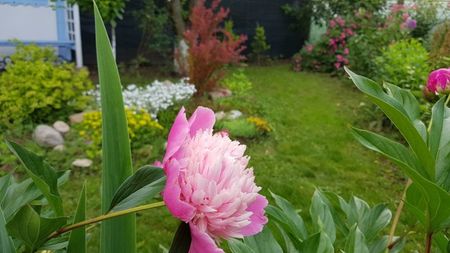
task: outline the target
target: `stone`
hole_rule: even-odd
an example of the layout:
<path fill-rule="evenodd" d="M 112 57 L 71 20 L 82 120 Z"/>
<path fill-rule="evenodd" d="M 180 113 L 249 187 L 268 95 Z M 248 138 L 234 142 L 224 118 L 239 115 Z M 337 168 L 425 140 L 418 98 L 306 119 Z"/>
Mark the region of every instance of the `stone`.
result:
<path fill-rule="evenodd" d="M 220 112 L 216 112 L 215 115 L 216 120 L 221 120 L 225 118 L 226 117 L 226 113 L 223 111 L 218 111 Z"/>
<path fill-rule="evenodd" d="M 81 159 L 77 159 L 72 162 L 72 166 L 78 167 L 81 168 L 87 168 L 91 166 L 92 166 L 93 161 L 89 159 L 85 158 Z"/>
<path fill-rule="evenodd" d="M 33 138 L 38 145 L 44 147 L 48 147 L 52 148 L 58 145 L 62 145 L 64 142 L 63 136 L 58 131 L 51 127 L 47 125 L 38 125 L 34 131 L 33 134 Z"/>
<path fill-rule="evenodd" d="M 74 124 L 81 123 L 83 121 L 84 113 L 85 112 L 80 112 L 82 113 L 77 113 L 69 116 L 70 124 Z"/>
<path fill-rule="evenodd" d="M 219 88 L 217 89 L 210 92 L 209 91 L 209 95 L 212 100 L 216 100 L 222 98 L 231 96 L 232 94 L 231 90 L 223 88 Z"/>
<path fill-rule="evenodd" d="M 62 152 L 63 151 L 65 150 L 65 146 L 61 144 L 62 145 L 58 145 L 53 148 L 53 150 Z"/>
<path fill-rule="evenodd" d="M 232 120 L 238 119 L 239 118 L 243 115 L 242 112 L 241 112 L 238 110 L 232 110 L 228 113 L 227 118 L 227 119 Z"/>
<path fill-rule="evenodd" d="M 62 121 L 56 121 L 55 123 L 54 121 L 53 128 L 62 134 L 66 134 L 70 130 L 70 126 L 66 123 Z"/>

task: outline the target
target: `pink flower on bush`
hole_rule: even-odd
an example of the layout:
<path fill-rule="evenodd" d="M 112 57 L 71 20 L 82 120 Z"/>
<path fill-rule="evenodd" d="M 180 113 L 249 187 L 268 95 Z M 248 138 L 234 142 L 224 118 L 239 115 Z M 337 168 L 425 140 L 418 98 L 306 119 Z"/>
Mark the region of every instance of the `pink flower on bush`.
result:
<path fill-rule="evenodd" d="M 267 222 L 264 210 L 268 203 L 265 197 L 257 193 L 262 189 L 255 184 L 252 168 L 246 168 L 250 157 L 244 156 L 245 146 L 236 141 L 232 141 L 225 133 L 213 133 L 215 118 L 214 112 L 208 108 L 198 107 L 188 121 L 183 107 L 179 112 L 169 133 L 166 153 L 163 160 L 163 168 L 168 179 L 163 194 L 164 202 L 171 213 L 176 217 L 189 224 L 192 239 L 189 253 L 224 253 L 214 242 L 221 239 L 238 238 L 259 233 Z"/>
<path fill-rule="evenodd" d="M 344 54 L 347 55 L 349 54 L 349 48 L 345 48 L 344 50 Z"/>
<path fill-rule="evenodd" d="M 342 55 L 338 54 L 337 56 L 336 54 L 336 58 L 338 62 L 343 62 L 344 61 L 344 57 Z"/>
<path fill-rule="evenodd" d="M 340 36 L 340 39 L 343 40 L 347 37 L 346 36 L 345 32 L 342 32 Z"/>
<path fill-rule="evenodd" d="M 405 28 L 407 28 L 411 30 L 414 30 L 417 26 L 417 21 L 411 18 L 408 18 L 404 23 Z"/>
<path fill-rule="evenodd" d="M 437 93 L 449 93 L 450 89 L 450 68 L 441 68 L 430 73 L 427 84 L 427 89 L 432 92 Z"/>
<path fill-rule="evenodd" d="M 342 17 L 338 16 L 339 17 L 336 17 L 335 21 L 336 19 L 336 22 L 340 25 L 338 26 L 342 26 L 341 27 L 345 25 L 345 21 Z"/>
<path fill-rule="evenodd" d="M 336 69 L 339 69 L 341 67 L 341 63 L 340 62 L 336 62 L 334 65 Z"/>
<path fill-rule="evenodd" d="M 333 28 L 336 26 L 336 22 L 333 20 L 332 19 L 329 23 L 329 25 L 332 29 Z"/>

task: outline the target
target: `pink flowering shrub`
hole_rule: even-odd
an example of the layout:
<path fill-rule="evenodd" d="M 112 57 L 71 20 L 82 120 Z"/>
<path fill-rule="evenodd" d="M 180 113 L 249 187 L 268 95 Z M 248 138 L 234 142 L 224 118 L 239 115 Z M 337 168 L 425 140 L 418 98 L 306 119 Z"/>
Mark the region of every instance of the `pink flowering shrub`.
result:
<path fill-rule="evenodd" d="M 260 188 L 255 184 L 254 179 L 253 168 L 247 168 L 249 157 L 244 155 L 246 146 L 232 140 L 223 132 L 213 133 L 215 118 L 214 112 L 207 108 L 199 107 L 188 120 L 182 108 L 175 120 L 169 135 L 166 152 L 162 164 L 167 178 L 167 182 L 163 192 L 164 202 L 171 213 L 182 221 L 189 224 L 192 240 L 189 253 L 214 253 L 225 252 L 217 246 L 216 242 L 222 239 L 239 238 L 256 234 L 262 231 L 263 227 L 267 222 L 264 210 L 268 203 L 265 197 L 259 194 Z"/>

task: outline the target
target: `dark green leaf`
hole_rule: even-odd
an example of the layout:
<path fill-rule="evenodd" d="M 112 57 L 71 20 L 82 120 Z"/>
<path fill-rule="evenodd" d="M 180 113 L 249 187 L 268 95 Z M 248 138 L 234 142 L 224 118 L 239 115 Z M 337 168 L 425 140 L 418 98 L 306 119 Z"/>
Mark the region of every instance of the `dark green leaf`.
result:
<path fill-rule="evenodd" d="M 416 128 L 414 122 L 411 121 L 408 113 L 400 102 L 396 98 L 385 93 L 381 87 L 378 84 L 371 80 L 362 76 L 356 74 L 346 68 L 346 70 L 357 87 L 364 93 L 368 95 L 372 102 L 379 106 L 380 108 L 396 126 L 409 144 L 415 155 L 418 159 L 426 172 L 424 176 L 428 179 L 435 179 L 435 161 L 426 144 L 422 136 Z"/>
<path fill-rule="evenodd" d="M 311 253 L 334 253 L 334 248 L 332 243 L 329 237 L 323 232 L 319 232 L 310 236 L 308 239 L 303 242 L 302 247 L 302 251 L 300 252 Z"/>
<path fill-rule="evenodd" d="M 230 239 L 226 242 L 228 242 L 228 245 L 232 253 L 258 253 L 253 250 L 247 245 L 240 240 L 234 239 Z"/>
<path fill-rule="evenodd" d="M 39 237 L 40 217 L 28 204 L 21 209 L 16 214 L 12 220 L 7 224 L 7 228 L 11 236 L 22 241 L 29 249 L 34 249 Z"/>
<path fill-rule="evenodd" d="M 245 244 L 258 253 L 281 253 L 283 252 L 281 247 L 278 243 L 273 236 L 272 232 L 270 230 L 266 225 L 263 230 L 263 231 L 258 234 L 253 236 L 245 237 L 244 240 Z"/>
<path fill-rule="evenodd" d="M 443 188 L 448 192 L 450 192 L 450 143 L 447 143 L 446 145 L 439 149 L 437 157 L 436 166 L 436 180 L 437 184 Z"/>
<path fill-rule="evenodd" d="M 67 249 L 67 253 L 83 253 L 87 252 L 86 235 L 86 231 L 84 226 L 71 231 L 70 235 Z M 83 187 L 79 199 L 76 211 L 73 222 L 74 223 L 80 222 L 86 219 L 86 214 L 85 216 L 86 207 L 85 184 Z"/>
<path fill-rule="evenodd" d="M 49 236 L 67 223 L 67 217 L 62 217 L 50 218 L 40 217 L 39 237 L 37 242 L 36 243 L 35 247 L 37 248 L 42 246 L 47 240 Z"/>
<path fill-rule="evenodd" d="M 130 177 L 120 186 L 115 195 L 111 203 L 110 210 L 117 211 L 127 209 L 138 205 L 146 201 L 150 200 L 164 188 L 165 181 L 165 177 L 164 172 L 161 168 L 150 166 L 146 166 L 141 168 L 134 174 Z"/>
<path fill-rule="evenodd" d="M 364 235 L 359 229 L 357 225 L 355 224 L 350 231 L 350 234 L 347 235 L 345 246 L 345 252 L 348 253 L 369 253 L 369 250 L 366 244 Z"/>
<path fill-rule="evenodd" d="M 8 174 L 0 178 L 0 205 L 3 201 L 3 199 L 4 199 L 7 192 L 7 190 L 11 183 L 11 174 Z"/>
<path fill-rule="evenodd" d="M 14 247 L 14 244 L 9 235 L 6 226 L 6 221 L 4 217 L 3 212 L 0 207 L 0 253 L 15 253 L 16 251 Z"/>
<path fill-rule="evenodd" d="M 27 173 L 33 181 L 37 187 L 47 199 L 54 210 L 57 216 L 63 216 L 64 214 L 62 205 L 62 201 L 59 194 L 58 189 L 58 182 L 57 184 L 58 177 L 56 173 L 41 157 L 13 142 L 5 141 L 10 149 L 20 160 L 24 166 Z"/>
<path fill-rule="evenodd" d="M 102 122 L 102 213 L 108 212 L 115 193 L 120 186 L 133 172 L 132 167 L 130 145 L 128 134 L 128 130 L 122 95 L 122 88 L 117 67 L 115 61 L 104 24 L 97 6 L 94 1 L 95 31 L 98 69 L 101 98 Z M 130 214 L 119 218 L 102 222 L 101 227 L 101 252 L 105 253 L 116 252 L 127 252 L 132 253 L 136 252 L 136 233 L 135 214 Z"/>
<path fill-rule="evenodd" d="M 170 248 L 168 253 L 188 253 L 191 243 L 191 236 L 189 224 L 184 222 L 181 222 L 176 232 Z"/>
<path fill-rule="evenodd" d="M 283 228 L 280 224 L 276 223 L 276 225 L 282 236 L 285 243 L 285 251 L 283 252 L 290 253 L 298 253 L 298 251 L 294 243 L 291 239 L 289 235 Z"/>

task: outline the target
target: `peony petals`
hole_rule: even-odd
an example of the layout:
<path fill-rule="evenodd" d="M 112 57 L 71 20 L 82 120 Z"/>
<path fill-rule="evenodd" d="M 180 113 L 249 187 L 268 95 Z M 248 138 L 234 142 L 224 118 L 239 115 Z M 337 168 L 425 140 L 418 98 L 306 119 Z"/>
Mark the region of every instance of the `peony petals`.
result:
<path fill-rule="evenodd" d="M 176 217 L 186 222 L 190 221 L 193 217 L 195 213 L 195 208 L 187 203 L 180 200 L 181 190 L 179 183 L 178 185 L 179 170 L 179 166 L 177 160 L 171 160 L 165 164 L 167 180 L 166 185 L 163 192 L 163 198 L 166 205 L 170 212 Z"/>
<path fill-rule="evenodd" d="M 190 222 L 191 239 L 192 239 L 189 251 L 189 253 L 224 253 L 224 251 L 218 247 L 214 241 L 206 232 L 202 231 L 200 231 L 198 227 Z"/>
<path fill-rule="evenodd" d="M 215 123 L 215 115 L 214 113 L 211 109 L 204 107 L 199 106 L 192 115 L 189 120 L 189 128 L 190 136 L 192 137 L 196 134 L 198 130 L 202 130 L 213 129 L 213 127 Z"/>
<path fill-rule="evenodd" d="M 259 194 L 258 195 L 254 201 L 248 206 L 247 211 L 249 211 L 253 212 L 252 216 L 250 218 L 251 224 L 250 224 L 242 229 L 241 232 L 244 236 L 247 236 L 254 235 L 262 231 L 263 227 L 268 221 L 267 217 L 264 216 L 264 209 L 268 204 L 268 203 L 267 199 L 263 196 Z"/>
<path fill-rule="evenodd" d="M 170 131 L 168 138 L 166 153 L 164 157 L 163 162 L 164 163 L 171 157 L 172 157 L 183 143 L 188 136 L 189 130 L 189 124 L 187 120 L 184 107 L 182 107 L 179 112 Z"/>

